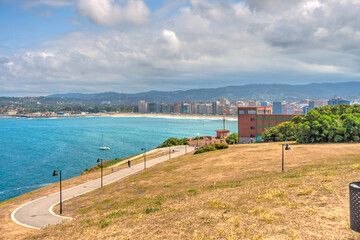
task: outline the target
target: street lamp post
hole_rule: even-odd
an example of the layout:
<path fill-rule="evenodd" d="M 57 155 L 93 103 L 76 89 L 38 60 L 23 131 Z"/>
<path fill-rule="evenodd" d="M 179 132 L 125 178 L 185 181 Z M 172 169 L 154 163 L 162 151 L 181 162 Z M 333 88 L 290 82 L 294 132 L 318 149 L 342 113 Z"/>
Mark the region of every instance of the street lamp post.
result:
<path fill-rule="evenodd" d="M 101 187 L 103 187 L 103 159 L 98 158 L 97 161 L 98 162 L 100 162 L 101 174 Z"/>
<path fill-rule="evenodd" d="M 171 147 L 169 145 L 169 160 L 171 157 Z M 173 148 L 172 152 L 176 151 L 174 150 Z"/>
<path fill-rule="evenodd" d="M 198 142 L 199 144 L 199 137 L 200 133 L 197 133 L 197 149 L 199 146 Z"/>
<path fill-rule="evenodd" d="M 140 149 L 144 152 L 144 169 L 146 169 L 146 148 L 145 148 Z"/>
<path fill-rule="evenodd" d="M 284 172 L 284 148 L 285 146 L 285 150 L 291 150 L 291 149 L 289 145 L 290 144 L 282 144 L 282 172 Z"/>
<path fill-rule="evenodd" d="M 61 170 L 55 171 L 57 170 L 54 170 L 53 175 L 53 176 L 57 176 L 59 174 L 56 172 L 59 172 L 60 180 L 60 216 L 62 213 L 62 183 Z"/>

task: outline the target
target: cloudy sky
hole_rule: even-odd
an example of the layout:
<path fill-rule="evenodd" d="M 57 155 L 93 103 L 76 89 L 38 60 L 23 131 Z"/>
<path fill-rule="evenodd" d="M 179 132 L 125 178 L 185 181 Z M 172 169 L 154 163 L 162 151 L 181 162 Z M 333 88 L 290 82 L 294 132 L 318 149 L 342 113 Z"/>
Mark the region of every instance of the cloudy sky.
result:
<path fill-rule="evenodd" d="M 153 90 L 173 90 L 259 83 L 278 83 L 305 84 L 311 82 L 327 82 L 360 81 L 360 1 L 356 0 L 167 0 L 0 0 L 0 96 L 24 96 L 71 92 L 102 92 L 106 91 L 127 92 L 139 92 Z"/>

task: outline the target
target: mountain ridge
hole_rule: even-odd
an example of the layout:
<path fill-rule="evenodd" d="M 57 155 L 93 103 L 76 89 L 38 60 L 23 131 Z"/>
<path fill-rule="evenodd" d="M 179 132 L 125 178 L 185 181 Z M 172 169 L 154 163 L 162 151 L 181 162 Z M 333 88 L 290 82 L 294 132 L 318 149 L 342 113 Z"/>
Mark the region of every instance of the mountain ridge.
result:
<path fill-rule="evenodd" d="M 101 92 L 103 93 L 76 93 L 54 94 L 46 96 L 52 98 L 66 98 L 79 99 L 91 101 L 110 101 L 119 104 L 135 104 L 140 100 L 144 100 L 150 102 L 161 102 L 168 103 L 172 102 L 191 101 L 205 102 L 214 101 L 221 97 L 227 97 L 230 101 L 243 100 L 262 100 L 275 101 L 279 100 L 294 101 L 304 99 L 327 99 L 333 96 L 339 96 L 345 98 L 358 98 L 360 95 L 360 82 L 345 82 L 341 83 L 312 83 L 304 85 L 276 84 L 258 84 L 236 85 L 214 88 L 205 88 L 171 91 L 158 91 L 154 90 L 145 92 L 133 93 Z"/>

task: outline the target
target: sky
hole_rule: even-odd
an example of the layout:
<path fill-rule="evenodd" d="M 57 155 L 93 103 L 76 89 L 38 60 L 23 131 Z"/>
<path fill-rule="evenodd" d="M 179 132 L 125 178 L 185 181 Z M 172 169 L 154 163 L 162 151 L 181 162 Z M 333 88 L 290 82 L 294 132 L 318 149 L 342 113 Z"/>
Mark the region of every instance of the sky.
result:
<path fill-rule="evenodd" d="M 0 96 L 34 96 L 73 92 L 91 93 L 112 91 L 130 93 L 154 90 L 167 91 L 249 84 L 305 84 L 313 82 L 343 82 L 360 81 L 360 1 L 355 0 L 171 0 L 0 0 Z"/>

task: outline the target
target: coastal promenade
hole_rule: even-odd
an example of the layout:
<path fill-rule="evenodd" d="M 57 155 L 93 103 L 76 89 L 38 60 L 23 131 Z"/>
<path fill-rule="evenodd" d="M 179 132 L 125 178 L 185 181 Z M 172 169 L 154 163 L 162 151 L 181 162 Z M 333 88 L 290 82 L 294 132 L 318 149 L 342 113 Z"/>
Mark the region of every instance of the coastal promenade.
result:
<path fill-rule="evenodd" d="M 12 212 L 11 217 L 14 222 L 20 225 L 31 228 L 38 229 L 51 225 L 57 224 L 72 219 L 67 217 L 56 215 L 52 210 L 55 205 L 59 203 L 59 192 L 52 194 L 27 203 L 19 207 Z M 63 201 L 68 200 L 96 189 L 100 188 L 101 179 L 99 178 L 92 181 L 67 189 L 62 191 Z M 123 169 L 103 177 L 104 185 L 107 185 L 124 178 L 130 175 L 141 171 L 144 167 L 144 163 L 140 163 L 129 168 Z M 148 161 L 146 163 L 147 168 L 170 159 L 168 154 Z M 171 153 L 171 158 L 177 157 L 185 154 L 185 146 L 178 146 L 170 148 L 176 151 Z M 187 146 L 187 152 L 191 152 L 195 148 Z"/>

